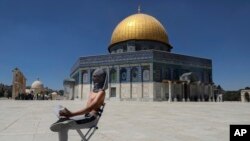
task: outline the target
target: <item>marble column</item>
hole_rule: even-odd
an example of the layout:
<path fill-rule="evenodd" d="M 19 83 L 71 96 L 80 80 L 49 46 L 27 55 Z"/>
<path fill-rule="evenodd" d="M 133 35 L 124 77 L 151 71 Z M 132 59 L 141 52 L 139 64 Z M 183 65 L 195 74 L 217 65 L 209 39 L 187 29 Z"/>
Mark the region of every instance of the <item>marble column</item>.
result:
<path fill-rule="evenodd" d="M 196 87 L 197 91 L 197 95 L 198 97 L 197 101 L 200 102 L 201 100 L 201 82 L 200 82 L 198 83 L 197 84 L 197 89 Z"/>
<path fill-rule="evenodd" d="M 90 89 L 90 91 L 92 87 L 91 76 L 91 72 L 90 68 L 87 70 L 88 74 L 88 80 Z"/>
<path fill-rule="evenodd" d="M 181 83 L 182 95 L 182 101 L 185 102 L 185 86 L 184 88 L 185 82 L 183 82 Z"/>
<path fill-rule="evenodd" d="M 129 84 L 129 99 L 132 99 L 132 87 L 131 74 L 131 66 L 130 66 L 126 68 L 127 72 L 127 81 Z"/>
<path fill-rule="evenodd" d="M 178 87 L 176 82 L 173 82 L 172 88 L 173 86 L 172 90 L 172 94 L 174 98 L 174 102 L 177 102 L 177 96 L 176 87 Z"/>
<path fill-rule="evenodd" d="M 153 82 L 153 64 L 150 64 L 150 66 L 149 71 L 150 69 L 149 78 L 150 80 L 148 81 Z"/>
<path fill-rule="evenodd" d="M 204 94 L 205 92 L 204 91 L 205 87 L 204 89 L 204 84 L 202 82 L 200 88 L 201 86 L 200 90 L 201 88 L 201 96 L 203 103 L 205 101 Z"/>
<path fill-rule="evenodd" d="M 211 92 L 211 84 L 209 84 L 207 85 L 208 89 L 209 101 L 209 102 L 213 102 L 213 98 Z"/>
<path fill-rule="evenodd" d="M 141 84 L 141 88 L 140 97 L 138 98 L 142 99 L 143 97 L 143 72 L 141 64 L 139 64 L 139 77 L 140 75 L 139 81 Z"/>
<path fill-rule="evenodd" d="M 118 82 L 117 93 L 118 91 L 116 98 L 118 95 L 118 99 L 121 100 L 121 87 L 120 74 L 120 66 L 118 66 L 116 67 L 117 77 L 117 84 Z"/>
<path fill-rule="evenodd" d="M 212 83 L 210 87 L 210 92 L 212 96 L 213 102 L 215 102 L 214 91 L 214 85 Z"/>
<path fill-rule="evenodd" d="M 171 102 L 172 100 L 172 82 L 170 81 L 168 81 L 169 87 L 169 100 L 167 101 Z"/>
<path fill-rule="evenodd" d="M 111 88 L 110 75 L 110 69 L 111 68 L 107 67 L 107 73 L 106 71 L 107 75 L 107 80 L 106 80 L 108 84 L 108 90 L 107 88 L 108 98 L 112 97 L 111 96 Z"/>
<path fill-rule="evenodd" d="M 82 100 L 83 99 L 82 90 L 82 72 L 83 74 L 82 70 L 79 70 L 79 74 L 78 87 L 78 97 Z"/>
<path fill-rule="evenodd" d="M 187 102 L 190 102 L 190 98 L 191 88 L 191 84 L 189 83 L 187 83 Z"/>

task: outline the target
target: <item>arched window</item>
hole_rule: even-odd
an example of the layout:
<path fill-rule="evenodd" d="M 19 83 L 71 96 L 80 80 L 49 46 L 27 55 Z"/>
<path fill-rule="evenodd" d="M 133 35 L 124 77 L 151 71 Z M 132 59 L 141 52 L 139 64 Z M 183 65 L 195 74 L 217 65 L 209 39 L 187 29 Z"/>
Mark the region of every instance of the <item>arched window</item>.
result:
<path fill-rule="evenodd" d="M 126 68 L 122 68 L 120 71 L 120 81 L 122 82 L 126 82 L 127 80 L 127 72 Z"/>
<path fill-rule="evenodd" d="M 163 69 L 162 72 L 163 74 L 162 75 L 164 80 L 169 80 L 169 70 L 167 69 Z"/>
<path fill-rule="evenodd" d="M 92 79 L 94 71 L 95 70 L 91 70 L 90 79 L 90 84 L 92 84 L 92 83 L 93 77 Z"/>
<path fill-rule="evenodd" d="M 179 80 L 180 74 L 180 70 L 178 69 L 174 69 L 174 73 L 173 71 L 174 75 L 173 73 L 174 77 L 174 80 Z"/>
<path fill-rule="evenodd" d="M 144 69 L 143 72 L 143 81 L 149 81 L 150 79 L 150 73 L 149 69 Z"/>
<path fill-rule="evenodd" d="M 250 102 L 250 96 L 248 92 L 245 92 L 244 97 L 245 95 L 245 100 L 248 102 Z"/>
<path fill-rule="evenodd" d="M 88 83 L 88 74 L 85 70 L 85 72 L 83 72 L 83 77 L 82 75 L 83 79 L 83 83 Z"/>
<path fill-rule="evenodd" d="M 110 82 L 112 83 L 116 83 L 117 81 L 117 71 L 115 69 L 111 69 L 110 74 Z"/>
<path fill-rule="evenodd" d="M 78 72 L 71 78 L 75 79 L 76 84 L 79 84 L 79 74 L 81 73 Z"/>
<path fill-rule="evenodd" d="M 133 69 L 132 67 L 131 74 L 131 81 L 134 82 L 138 82 L 139 80 L 139 73 L 138 68 L 134 67 Z"/>

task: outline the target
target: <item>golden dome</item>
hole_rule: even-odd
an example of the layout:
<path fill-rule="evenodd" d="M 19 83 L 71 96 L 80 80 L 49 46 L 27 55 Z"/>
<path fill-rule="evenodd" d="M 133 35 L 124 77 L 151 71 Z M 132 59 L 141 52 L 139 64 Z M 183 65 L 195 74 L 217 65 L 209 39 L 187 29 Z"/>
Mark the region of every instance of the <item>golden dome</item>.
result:
<path fill-rule="evenodd" d="M 116 27 L 113 32 L 110 45 L 112 45 L 116 43 L 128 40 L 148 40 L 159 41 L 166 44 L 169 44 L 168 37 L 166 32 L 162 24 L 155 18 L 151 16 L 146 14 L 138 13 L 139 14 L 134 14 L 130 16 L 129 16 L 120 22 Z"/>

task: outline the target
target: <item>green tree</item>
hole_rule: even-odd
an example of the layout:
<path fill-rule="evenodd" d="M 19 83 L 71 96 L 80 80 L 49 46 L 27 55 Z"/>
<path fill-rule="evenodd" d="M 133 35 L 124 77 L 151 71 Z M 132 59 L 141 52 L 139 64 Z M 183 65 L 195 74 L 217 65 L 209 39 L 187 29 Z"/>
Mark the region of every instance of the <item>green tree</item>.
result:
<path fill-rule="evenodd" d="M 250 88 L 250 87 L 245 87 L 246 90 L 249 90 Z"/>
<path fill-rule="evenodd" d="M 58 93 L 59 91 L 59 95 L 63 96 L 64 94 L 64 90 L 59 90 Z"/>
<path fill-rule="evenodd" d="M 223 100 L 226 101 L 240 101 L 241 99 L 240 95 L 240 91 L 226 91 L 224 95 L 223 96 Z"/>

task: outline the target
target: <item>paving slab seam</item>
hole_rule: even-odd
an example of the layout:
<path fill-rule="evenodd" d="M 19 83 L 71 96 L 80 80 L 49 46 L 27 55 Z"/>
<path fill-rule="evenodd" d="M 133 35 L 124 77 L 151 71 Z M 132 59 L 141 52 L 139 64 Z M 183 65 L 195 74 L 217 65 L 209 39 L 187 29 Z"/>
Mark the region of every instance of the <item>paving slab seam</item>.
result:
<path fill-rule="evenodd" d="M 21 117 L 17 119 L 11 123 L 3 129 L 0 131 L 1 132 L 2 132 L 7 129 L 15 123 L 23 116 L 25 116 L 23 115 L 21 116 L 19 116 Z"/>
<path fill-rule="evenodd" d="M 32 141 L 33 140 L 34 141 L 35 140 L 35 136 L 38 132 L 38 128 L 40 123 L 40 120 L 37 125 L 35 130 L 36 130 L 34 134 L 33 135 Z"/>

